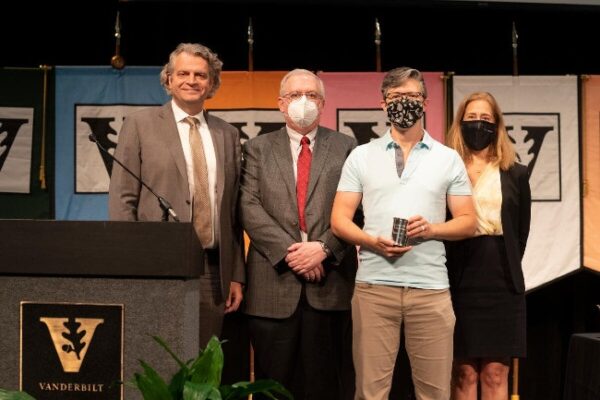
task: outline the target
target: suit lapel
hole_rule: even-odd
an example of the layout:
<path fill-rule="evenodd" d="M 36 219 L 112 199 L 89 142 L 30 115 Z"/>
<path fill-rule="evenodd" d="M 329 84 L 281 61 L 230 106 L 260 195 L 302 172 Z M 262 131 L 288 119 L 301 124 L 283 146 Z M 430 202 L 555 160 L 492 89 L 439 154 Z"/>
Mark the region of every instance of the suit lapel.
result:
<path fill-rule="evenodd" d="M 500 190 L 502 193 L 502 204 L 500 208 L 500 217 L 502 221 L 502 226 L 506 226 L 511 223 L 510 216 L 508 213 L 508 199 L 510 195 L 510 177 L 507 171 L 503 171 L 501 168 L 500 173 Z"/>
<path fill-rule="evenodd" d="M 503 228 L 503 235 L 509 235 L 512 228 L 512 221 L 509 208 L 510 199 L 513 197 L 511 188 L 512 182 L 511 176 L 510 176 L 508 171 L 500 170 L 501 192 L 502 196 L 501 215 L 501 220 Z"/>
<path fill-rule="evenodd" d="M 317 132 L 315 144 L 313 151 L 313 155 L 311 163 L 309 182 L 306 201 L 308 203 L 324 168 L 325 163 L 327 159 L 329 150 L 329 144 L 330 132 L 327 131 L 319 127 Z"/>
<path fill-rule="evenodd" d="M 294 209 L 297 209 L 297 205 L 295 181 L 293 167 L 293 161 L 290 146 L 290 141 L 285 128 L 282 128 L 279 133 L 275 136 L 272 148 L 273 156 L 280 170 L 282 177 L 282 179 L 289 193 L 290 198 L 295 206 Z"/>
<path fill-rule="evenodd" d="M 225 154 L 225 140 L 222 131 L 216 127 L 211 122 L 211 118 L 205 110 L 204 115 L 210 132 L 215 152 L 216 162 L 216 185 L 217 195 L 216 204 L 219 205 L 217 209 L 220 210 L 220 205 L 222 203 L 223 191 L 224 193 L 225 175 L 224 168 L 225 162 L 224 158 Z"/>
<path fill-rule="evenodd" d="M 179 172 L 184 179 L 185 182 L 188 182 L 187 172 L 185 159 L 175 119 L 170 102 L 164 105 L 159 113 L 160 126 L 159 127 L 158 132 L 164 132 L 164 136 L 167 143 L 167 146 L 172 157 Z"/>

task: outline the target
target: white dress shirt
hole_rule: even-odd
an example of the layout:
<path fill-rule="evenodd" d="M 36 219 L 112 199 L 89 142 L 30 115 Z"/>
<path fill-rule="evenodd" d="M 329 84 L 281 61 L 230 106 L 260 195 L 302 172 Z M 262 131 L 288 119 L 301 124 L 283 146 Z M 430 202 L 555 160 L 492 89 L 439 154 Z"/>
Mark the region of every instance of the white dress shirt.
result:
<path fill-rule="evenodd" d="M 205 248 L 214 248 L 218 246 L 218 225 L 216 219 L 216 209 L 215 205 L 216 197 L 216 185 L 217 165 L 216 154 L 212 138 L 206 121 L 203 112 L 193 115 L 189 115 L 184 111 L 172 100 L 172 106 L 185 159 L 190 194 L 194 193 L 194 171 L 189 138 L 190 125 L 184 119 L 189 116 L 199 119 L 199 130 L 204 150 L 208 174 L 208 182 L 209 196 L 211 204 L 212 215 L 213 239 Z M 192 206 L 190 203 L 190 212 Z"/>

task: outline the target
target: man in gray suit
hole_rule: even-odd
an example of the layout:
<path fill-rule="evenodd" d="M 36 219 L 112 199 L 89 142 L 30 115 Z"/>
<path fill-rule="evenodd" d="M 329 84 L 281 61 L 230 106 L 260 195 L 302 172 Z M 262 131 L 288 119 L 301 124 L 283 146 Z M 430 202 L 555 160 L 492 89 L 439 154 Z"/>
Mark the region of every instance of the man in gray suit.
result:
<path fill-rule="evenodd" d="M 270 378 L 278 380 L 291 390 L 296 399 L 340 399 L 353 392 L 353 371 L 350 359 L 350 302 L 357 265 L 355 249 L 333 236 L 329 223 L 331 209 L 343 163 L 356 144 L 354 138 L 318 125 L 324 104 L 324 87 L 322 81 L 310 71 L 298 69 L 290 72 L 282 79 L 278 103 L 287 127 L 257 137 L 245 143 L 240 205 L 242 224 L 250 238 L 248 258 L 248 281 L 245 310 L 249 317 L 250 334 L 255 353 L 256 378 Z"/>
<path fill-rule="evenodd" d="M 221 336 L 224 314 L 237 311 L 242 299 L 242 285 L 245 281 L 242 232 L 237 217 L 237 204 L 241 163 L 241 148 L 238 129 L 204 111 L 204 101 L 213 96 L 219 87 L 222 63 L 211 50 L 199 44 L 182 43 L 172 52 L 160 75 L 161 83 L 173 99 L 161 107 L 144 109 L 127 117 L 120 132 L 115 157 L 121 161 L 159 195 L 167 199 L 181 221 L 193 221 L 205 251 L 205 264 L 197 267 L 202 270 L 200 281 L 200 346 L 204 347 L 212 335 Z M 118 165 L 114 163 L 109 190 L 109 214 L 111 220 L 146 221 L 160 221 L 162 213 L 155 196 Z M 198 221 L 205 223 L 204 227 L 198 228 Z M 199 160 L 198 153 L 204 156 Z"/>

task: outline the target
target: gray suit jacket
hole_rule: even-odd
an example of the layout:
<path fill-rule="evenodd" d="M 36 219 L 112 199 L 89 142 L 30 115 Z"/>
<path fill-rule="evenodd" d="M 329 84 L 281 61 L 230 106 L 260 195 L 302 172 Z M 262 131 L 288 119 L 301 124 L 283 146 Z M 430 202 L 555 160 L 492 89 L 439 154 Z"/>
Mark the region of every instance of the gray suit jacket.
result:
<path fill-rule="evenodd" d="M 115 156 L 159 195 L 169 201 L 181 221 L 191 221 L 191 197 L 189 190 L 185 159 L 172 108 L 170 102 L 159 108 L 146 108 L 132 114 L 126 118 L 120 132 Z M 204 113 L 215 148 L 217 163 L 216 205 L 220 236 L 219 243 L 221 282 L 223 295 L 227 297 L 230 281 L 245 282 L 245 272 L 243 260 L 243 242 L 242 233 L 237 214 L 237 204 L 241 166 L 241 148 L 238 129 L 218 118 Z M 109 215 L 111 220 L 144 221 L 161 221 L 162 213 L 157 200 L 147 189 L 143 187 L 120 166 L 114 162 L 109 191 Z"/>
<path fill-rule="evenodd" d="M 242 224 L 251 240 L 247 261 L 248 275 L 246 298 L 246 314 L 274 318 L 285 318 L 290 316 L 297 307 L 303 285 L 305 285 L 307 300 L 312 307 L 322 310 L 349 310 L 357 266 L 355 249 L 333 236 L 330 227 L 330 215 L 342 168 L 346 158 L 356 145 L 356 141 L 351 137 L 319 126 L 313 151 L 306 207 L 306 218 L 309 241 L 320 240 L 326 243 L 333 252 L 335 260 L 325 263 L 326 277 L 319 283 L 306 283 L 297 277 L 285 263 L 288 246 L 301 240 L 298 223 L 296 192 L 289 138 L 285 128 L 259 136 L 245 143 L 240 205 Z"/>

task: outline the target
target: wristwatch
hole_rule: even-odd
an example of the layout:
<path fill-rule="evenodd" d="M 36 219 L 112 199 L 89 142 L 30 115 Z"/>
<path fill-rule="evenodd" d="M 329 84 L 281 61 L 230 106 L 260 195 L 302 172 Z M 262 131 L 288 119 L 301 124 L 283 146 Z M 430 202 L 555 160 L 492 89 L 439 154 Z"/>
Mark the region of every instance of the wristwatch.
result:
<path fill-rule="evenodd" d="M 332 253 L 333 254 L 330 248 L 324 242 L 319 240 L 318 242 L 319 242 L 323 251 L 326 255 L 326 258 L 328 258 L 332 257 Z"/>

